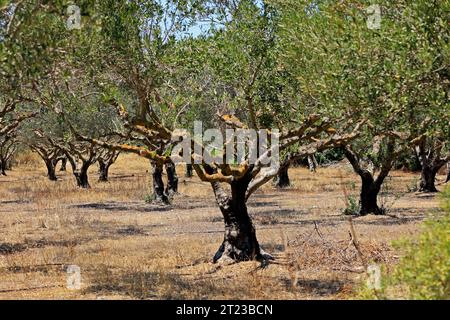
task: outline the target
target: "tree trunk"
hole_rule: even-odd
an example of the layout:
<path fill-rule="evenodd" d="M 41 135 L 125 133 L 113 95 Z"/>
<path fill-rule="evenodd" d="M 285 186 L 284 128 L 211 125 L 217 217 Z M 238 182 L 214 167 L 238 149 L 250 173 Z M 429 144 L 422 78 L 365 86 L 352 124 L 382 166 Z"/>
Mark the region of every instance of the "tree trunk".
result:
<path fill-rule="evenodd" d="M 162 177 L 163 169 L 163 165 L 152 161 L 151 163 L 152 169 L 152 176 L 153 192 L 153 196 L 154 200 L 168 204 L 169 202 L 168 198 L 164 192 L 164 183 Z"/>
<path fill-rule="evenodd" d="M 4 162 L 4 166 L 5 170 L 12 170 L 13 165 L 12 164 L 12 160 L 8 157 Z"/>
<path fill-rule="evenodd" d="M 193 177 L 193 168 L 192 164 L 186 164 L 186 171 L 185 176 L 191 178 L 189 177 Z"/>
<path fill-rule="evenodd" d="M 290 186 L 290 181 L 288 173 L 289 165 L 281 165 L 277 175 L 276 182 L 275 184 L 277 188 L 285 188 Z"/>
<path fill-rule="evenodd" d="M 6 176 L 7 175 L 5 171 L 6 169 L 5 167 L 7 166 L 3 163 L 4 162 L 0 160 L 0 174 L 4 176 Z"/>
<path fill-rule="evenodd" d="M 98 181 L 101 182 L 108 182 L 109 169 L 110 165 L 109 163 L 106 163 L 101 160 L 98 160 L 99 164 L 99 177 Z"/>
<path fill-rule="evenodd" d="M 366 174 L 362 176 L 361 175 L 362 185 L 360 197 L 360 215 L 364 215 L 371 214 L 379 215 L 383 214 L 383 210 L 378 207 L 377 198 L 381 188 L 381 186 L 376 183 L 373 178 L 371 174 Z"/>
<path fill-rule="evenodd" d="M 66 171 L 67 162 L 67 158 L 62 158 L 61 161 L 61 166 L 59 171 L 64 172 Z"/>
<path fill-rule="evenodd" d="M 76 170 L 74 171 L 74 175 L 76 179 L 77 183 L 77 186 L 82 188 L 85 189 L 89 189 L 90 187 L 90 185 L 88 179 L 88 171 L 90 164 L 91 163 L 83 163 L 80 169 L 81 170 Z"/>
<path fill-rule="evenodd" d="M 318 165 L 317 161 L 314 155 L 310 155 L 307 157 L 309 170 L 312 172 L 316 172 L 316 169 Z"/>
<path fill-rule="evenodd" d="M 248 213 L 245 198 L 245 194 L 248 184 L 245 178 L 236 181 L 231 184 L 231 197 L 226 195 L 220 190 L 215 190 L 216 195 L 216 199 L 223 216 L 225 224 L 225 230 L 223 243 L 215 255 L 213 261 L 216 262 L 220 261 L 225 262 L 236 262 L 256 259 L 261 260 L 264 255 L 260 247 L 256 237 L 256 232 L 251 219 Z"/>
<path fill-rule="evenodd" d="M 57 181 L 57 179 L 55 167 L 55 162 L 51 160 L 47 159 L 49 160 L 45 160 L 45 162 L 47 170 L 47 176 L 50 181 Z"/>
<path fill-rule="evenodd" d="M 450 182 L 450 162 L 447 166 L 448 171 L 447 176 L 445 183 Z"/>
<path fill-rule="evenodd" d="M 439 169 L 436 170 L 436 168 L 429 165 L 422 165 L 420 187 L 419 191 L 424 192 L 438 192 L 438 191 L 435 186 L 435 180 L 437 172 Z"/>
<path fill-rule="evenodd" d="M 416 153 L 419 157 L 421 164 L 422 168 L 421 173 L 421 178 L 419 191 L 424 192 L 438 192 L 435 186 L 435 182 L 436 176 L 441 167 L 445 165 L 447 161 L 446 159 L 441 157 L 442 146 L 438 146 L 432 141 L 428 141 L 424 138 L 416 147 Z"/>
<path fill-rule="evenodd" d="M 174 194 L 178 193 L 178 177 L 176 171 L 176 167 L 174 163 L 173 162 L 169 162 L 165 164 L 165 167 L 167 175 L 168 182 L 167 183 L 167 187 L 165 191 L 166 195 L 170 197 Z"/>

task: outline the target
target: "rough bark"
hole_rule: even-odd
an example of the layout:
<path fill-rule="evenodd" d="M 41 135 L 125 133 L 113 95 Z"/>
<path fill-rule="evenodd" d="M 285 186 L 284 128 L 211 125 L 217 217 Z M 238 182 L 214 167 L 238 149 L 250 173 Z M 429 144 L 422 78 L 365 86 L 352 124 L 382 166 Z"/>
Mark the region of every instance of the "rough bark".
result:
<path fill-rule="evenodd" d="M 84 189 L 89 189 L 90 187 L 90 185 L 88 179 L 88 172 L 89 166 L 92 164 L 84 162 L 83 163 L 79 170 L 74 170 L 73 175 L 74 173 L 75 179 L 76 177 L 77 186 Z"/>
<path fill-rule="evenodd" d="M 375 179 L 374 173 L 369 170 L 362 168 L 360 161 L 360 157 L 352 150 L 350 146 L 346 146 L 344 149 L 345 156 L 349 161 L 356 173 L 360 176 L 362 184 L 360 195 L 360 208 L 359 215 L 365 215 L 372 214 L 379 215 L 384 214 L 384 210 L 380 208 L 377 202 L 379 192 L 383 183 L 393 166 L 396 154 L 394 152 L 394 144 L 392 141 L 387 144 L 388 155 L 383 159 L 380 171 L 377 177 Z"/>
<path fill-rule="evenodd" d="M 165 193 L 164 183 L 162 178 L 163 170 L 163 165 L 157 162 L 151 160 L 152 174 L 153 196 L 154 200 L 167 204 L 169 203 L 169 200 Z"/>
<path fill-rule="evenodd" d="M 173 162 L 169 162 L 165 164 L 165 167 L 167 175 L 167 186 L 165 191 L 166 195 L 170 197 L 177 193 L 178 193 L 178 177 L 176 171 L 176 167 L 174 163 Z"/>
<path fill-rule="evenodd" d="M 46 159 L 45 161 L 44 159 L 47 170 L 47 176 L 50 181 L 57 181 L 56 171 L 55 166 L 55 161 L 54 161 L 50 159 Z"/>
<path fill-rule="evenodd" d="M 223 215 L 225 227 L 224 238 L 222 243 L 219 249 L 214 256 L 213 262 L 221 262 L 228 263 L 252 260 L 264 260 L 272 258 L 261 249 L 257 240 L 255 228 L 248 213 L 246 202 L 246 192 L 251 178 L 246 176 L 231 183 L 231 195 L 228 195 L 220 186 L 219 182 L 213 182 L 212 184 L 215 195 L 216 201 Z"/>
<path fill-rule="evenodd" d="M 0 174 L 4 176 L 6 176 L 7 175 L 5 171 L 6 169 L 6 165 L 3 164 L 3 161 L 0 161 Z"/>
<path fill-rule="evenodd" d="M 120 153 L 121 152 L 115 151 L 111 151 L 107 152 L 103 152 L 98 156 L 99 170 L 99 182 L 107 182 L 109 179 L 109 170 L 111 166 L 111 165 L 115 163 Z"/>
<path fill-rule="evenodd" d="M 81 165 L 79 168 L 77 163 L 77 159 L 71 155 L 67 155 L 69 161 L 71 165 L 73 174 L 76 180 L 77 186 L 84 189 L 89 189 L 90 187 L 88 176 L 88 172 L 89 168 L 93 163 L 94 161 L 90 158 L 86 160 L 81 160 Z"/>
<path fill-rule="evenodd" d="M 50 181 L 57 181 L 56 170 L 56 166 L 58 162 L 59 159 L 58 154 L 59 156 L 59 151 L 57 148 L 51 147 L 46 146 L 41 144 L 37 144 L 29 147 L 31 148 L 31 149 L 38 153 L 38 154 L 44 162 L 47 170 L 47 176 Z"/>
<path fill-rule="evenodd" d="M 7 170 L 12 170 L 13 165 L 13 161 L 9 158 L 8 158 L 5 163 L 6 163 L 5 168 Z"/>
<path fill-rule="evenodd" d="M 4 136 L 0 144 L 0 174 L 6 176 L 6 170 L 11 170 L 12 165 L 11 163 L 11 159 L 17 148 L 17 144 L 14 140 L 14 136 Z"/>
<path fill-rule="evenodd" d="M 70 143 L 69 141 L 68 145 L 58 144 L 59 148 L 64 152 L 65 156 L 70 164 L 72 169 L 72 172 L 76 180 L 77 186 L 84 189 L 89 189 L 90 185 L 88 177 L 88 171 L 91 165 L 98 161 L 99 151 L 93 144 L 87 145 Z"/>
<path fill-rule="evenodd" d="M 443 144 L 438 141 L 434 141 L 423 137 L 417 144 L 415 149 L 420 161 L 421 167 L 422 167 L 420 185 L 419 192 L 428 192 L 433 193 L 438 191 L 435 186 L 435 182 L 436 176 L 439 170 L 449 161 L 450 157 L 442 157 L 441 155 L 443 147 Z"/>
<path fill-rule="evenodd" d="M 66 171 L 67 161 L 67 157 L 66 159 L 65 157 L 61 159 L 61 163 L 60 170 L 58 171 L 64 172 Z"/>
<path fill-rule="evenodd" d="M 256 236 L 256 232 L 250 217 L 248 213 L 245 201 L 245 189 L 242 183 L 235 183 L 232 187 L 232 196 L 219 203 L 219 206 L 223 216 L 225 224 L 225 228 L 224 239 L 219 249 L 215 255 L 213 261 L 216 262 L 220 260 L 225 261 L 241 261 L 257 259 L 261 256 L 260 248 Z"/>
<path fill-rule="evenodd" d="M 361 191 L 360 196 L 360 215 L 374 214 L 377 215 L 383 214 L 383 210 L 378 206 L 377 199 L 381 188 L 380 184 L 376 182 L 371 174 L 367 172 L 367 174 L 360 175 L 362 183 Z"/>
<path fill-rule="evenodd" d="M 282 189 L 280 188 L 285 188 L 290 186 L 290 181 L 288 173 L 289 168 L 289 164 L 282 164 L 278 172 L 275 184 L 276 187 Z"/>
<path fill-rule="evenodd" d="M 435 181 L 437 173 L 439 169 L 439 168 L 431 166 L 426 164 L 427 165 L 422 165 L 421 176 L 419 192 L 428 192 L 433 193 L 438 191 L 435 186 Z"/>
<path fill-rule="evenodd" d="M 316 159 L 314 155 L 310 155 L 307 157 L 309 170 L 312 172 L 316 172 L 316 171 L 318 164 Z"/>
<path fill-rule="evenodd" d="M 99 165 L 99 177 L 98 181 L 101 182 L 108 182 L 109 168 L 111 164 L 110 163 L 106 163 L 103 161 L 99 159 L 98 161 Z"/>

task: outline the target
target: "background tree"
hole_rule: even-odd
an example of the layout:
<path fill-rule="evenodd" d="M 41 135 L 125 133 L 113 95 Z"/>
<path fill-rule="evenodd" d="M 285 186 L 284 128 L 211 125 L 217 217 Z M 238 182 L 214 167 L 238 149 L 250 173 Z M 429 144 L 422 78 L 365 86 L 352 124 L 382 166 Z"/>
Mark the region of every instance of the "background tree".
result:
<path fill-rule="evenodd" d="M 28 145 L 30 149 L 38 154 L 44 162 L 46 166 L 47 170 L 47 176 L 50 181 L 57 181 L 56 170 L 56 165 L 59 160 L 63 157 L 63 152 L 58 146 L 53 144 L 51 139 L 45 138 L 44 134 L 36 130 L 34 133 L 35 135 L 34 139 Z"/>
<path fill-rule="evenodd" d="M 27 107 L 19 107 L 19 101 L 10 99 L 6 96 L 0 96 L 0 172 L 2 175 L 6 175 L 6 170 L 10 169 L 11 160 L 17 149 L 19 142 L 19 135 L 20 127 L 24 121 L 35 116 L 35 112 L 26 111 Z"/>
<path fill-rule="evenodd" d="M 441 138 L 437 136 L 431 137 L 422 136 L 416 140 L 415 149 L 421 165 L 421 175 L 419 191 L 428 192 L 437 192 L 435 185 L 436 176 L 438 172 L 446 163 L 450 161 L 450 148 L 449 146 L 450 140 Z M 444 128 L 442 133 L 449 130 Z"/>
<path fill-rule="evenodd" d="M 421 133 L 415 128 L 422 127 L 426 130 L 430 128 L 426 116 L 431 113 L 441 118 L 448 108 L 446 97 L 446 76 L 442 74 L 448 63 L 442 53 L 448 45 L 448 30 L 445 26 L 448 5 L 441 2 L 416 1 L 380 2 L 382 16 L 380 28 L 370 28 L 365 10 L 371 4 L 369 0 L 356 3 L 345 3 L 319 2 L 316 11 L 310 12 L 308 1 L 277 1 L 283 13 L 284 61 L 298 76 L 304 104 L 325 109 L 336 116 L 356 119 L 363 118 L 369 119 L 371 124 L 358 143 L 345 148 L 347 157 L 362 180 L 361 201 L 361 214 L 380 213 L 376 200 L 380 187 L 397 159 Z M 363 162 L 371 163 L 373 170 L 361 167 Z M 377 170 L 381 171 L 375 179 L 373 173 Z"/>
<path fill-rule="evenodd" d="M 12 0 L 10 1 L 2 1 L 0 8 L 0 70 L 1 77 L 0 90 L 0 135 L 16 130 L 20 122 L 36 113 L 42 107 L 36 103 L 35 95 L 32 89 L 38 79 L 44 79 L 54 71 L 53 65 L 65 59 L 65 54 L 68 47 L 67 36 L 69 31 L 66 25 L 67 19 L 65 14 L 69 1 L 30 1 Z M 79 1 L 80 5 L 89 3 L 91 1 Z M 28 115 L 23 113 L 22 110 L 29 110 Z"/>
<path fill-rule="evenodd" d="M 93 76 L 93 80 L 105 96 L 114 100 L 125 101 L 126 110 L 118 109 L 126 131 L 121 133 L 135 140 L 131 143 L 140 146 L 150 144 L 152 149 L 161 154 L 170 150 L 171 131 L 180 115 L 187 107 L 185 102 L 175 98 L 172 83 L 179 62 L 177 58 L 178 52 L 175 48 L 181 34 L 189 25 L 202 1 L 105 1 L 94 8 L 102 13 L 96 16 L 101 29 L 90 29 L 91 35 L 83 35 L 82 45 L 76 48 L 72 64 L 78 69 Z M 166 202 L 167 194 L 177 190 L 177 182 L 175 166 L 168 164 L 166 168 L 169 180 L 167 188 L 163 187 L 162 170 L 157 163 L 153 163 L 153 181 L 155 197 Z M 144 130 L 145 126 L 170 129 L 154 138 L 149 130 Z M 117 109 L 118 103 L 111 103 L 113 109 Z"/>
<path fill-rule="evenodd" d="M 12 159 L 16 152 L 18 148 L 19 143 L 15 134 L 9 134 L 0 136 L 0 174 L 6 176 L 6 170 L 11 170 L 11 163 Z"/>
<path fill-rule="evenodd" d="M 99 165 L 99 181 L 102 182 L 107 182 L 109 177 L 109 169 L 112 164 L 114 164 L 120 154 L 120 152 L 119 151 L 101 150 L 97 160 Z"/>

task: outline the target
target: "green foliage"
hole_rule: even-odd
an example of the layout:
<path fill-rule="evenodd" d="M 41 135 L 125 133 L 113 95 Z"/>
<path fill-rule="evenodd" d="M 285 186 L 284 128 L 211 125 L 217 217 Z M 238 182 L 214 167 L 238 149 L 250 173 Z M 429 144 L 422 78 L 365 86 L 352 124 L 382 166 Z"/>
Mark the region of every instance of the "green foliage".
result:
<path fill-rule="evenodd" d="M 447 24 L 450 10 L 448 1 L 407 0 L 397 1 L 378 1 L 381 11 L 381 28 L 371 29 L 367 27 L 367 15 L 366 10 L 374 1 L 343 2 L 327 1 L 319 1 L 319 12 L 312 15 L 305 10 L 310 4 L 310 0 L 278 0 L 277 2 L 281 12 L 281 45 L 283 49 L 282 63 L 291 73 L 296 75 L 302 95 L 302 103 L 308 108 L 315 110 L 325 110 L 328 115 L 342 115 L 348 118 L 368 118 L 373 125 L 372 129 L 365 130 L 356 144 L 356 149 L 361 150 L 364 157 L 370 158 L 375 164 L 383 162 L 383 151 L 378 157 L 371 147 L 375 137 L 381 133 L 392 130 L 409 134 L 418 133 L 424 131 L 444 134 L 448 137 L 448 118 L 450 107 L 447 94 L 449 82 L 448 67 L 449 38 L 450 34 Z M 434 119 L 432 124 L 421 129 L 421 125 L 426 117 Z M 386 144 L 385 138 L 381 142 L 381 148 Z"/>
<path fill-rule="evenodd" d="M 78 32 L 68 30 L 66 24 L 68 17 L 66 10 L 71 1 L 63 0 L 56 1 L 45 1 L 45 5 L 39 1 L 7 1 L 7 6 L 3 8 L 0 3 L 0 74 L 8 83 L 11 89 L 15 89 L 19 86 L 48 74 L 54 64 L 63 61 L 68 57 L 69 48 L 73 45 L 71 38 Z M 90 0 L 81 0 L 76 3 L 81 7 L 93 2 Z"/>
<path fill-rule="evenodd" d="M 147 203 L 153 203 L 156 199 L 156 198 L 155 194 L 151 193 L 153 194 L 149 194 L 145 195 L 144 200 Z"/>
<path fill-rule="evenodd" d="M 348 195 L 346 198 L 347 207 L 343 210 L 343 214 L 346 215 L 359 215 L 360 209 L 359 201 L 358 198 L 352 195 Z"/>
<path fill-rule="evenodd" d="M 397 161 L 396 165 L 396 169 L 405 169 L 413 172 L 417 172 L 421 170 L 421 165 L 419 160 L 417 156 L 414 154 L 412 148 L 410 152 L 405 152 L 402 156 L 401 155 Z"/>
<path fill-rule="evenodd" d="M 406 245 L 407 252 L 394 274 L 394 278 L 397 283 L 406 285 L 409 290 L 409 298 L 416 299 L 450 299 L 450 267 L 449 263 L 450 259 L 450 216 L 448 213 L 446 216 L 435 221 L 427 221 L 425 230 L 421 235 L 417 243 L 409 242 Z"/>
<path fill-rule="evenodd" d="M 342 150 L 343 149 L 330 149 L 323 152 L 320 152 L 316 154 L 315 155 L 317 161 L 320 165 L 325 164 L 332 162 L 339 161 L 343 160 L 345 156 Z"/>
<path fill-rule="evenodd" d="M 366 288 L 362 288 L 359 293 L 359 298 L 376 299 L 406 298 L 411 299 L 450 299 L 450 189 L 448 186 L 442 196 L 442 207 L 444 211 L 443 215 L 435 216 L 430 218 L 425 222 L 423 230 L 419 237 L 414 240 L 406 240 L 395 244 L 398 248 L 404 250 L 404 254 L 399 263 L 391 274 L 386 274 L 381 291 L 370 290 Z"/>

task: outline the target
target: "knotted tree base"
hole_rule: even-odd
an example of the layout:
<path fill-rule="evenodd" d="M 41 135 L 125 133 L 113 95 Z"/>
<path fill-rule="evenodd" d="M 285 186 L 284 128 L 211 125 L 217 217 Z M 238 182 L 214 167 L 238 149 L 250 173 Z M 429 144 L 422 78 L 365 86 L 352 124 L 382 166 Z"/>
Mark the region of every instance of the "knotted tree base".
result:
<path fill-rule="evenodd" d="M 213 262 L 226 263 L 226 264 L 243 261 L 256 260 L 260 261 L 274 259 L 270 255 L 266 253 L 261 249 L 257 240 L 255 229 L 247 210 L 245 195 L 246 183 L 245 181 L 235 182 L 231 183 L 232 195 L 230 196 L 225 195 L 222 190 L 215 190 L 219 206 L 224 218 L 225 226 L 224 239 L 219 249 L 214 256 Z"/>
<path fill-rule="evenodd" d="M 437 173 L 437 169 L 425 169 L 425 167 L 422 171 L 419 191 L 421 192 L 430 193 L 434 193 L 438 192 L 438 191 L 435 186 L 435 181 Z"/>

